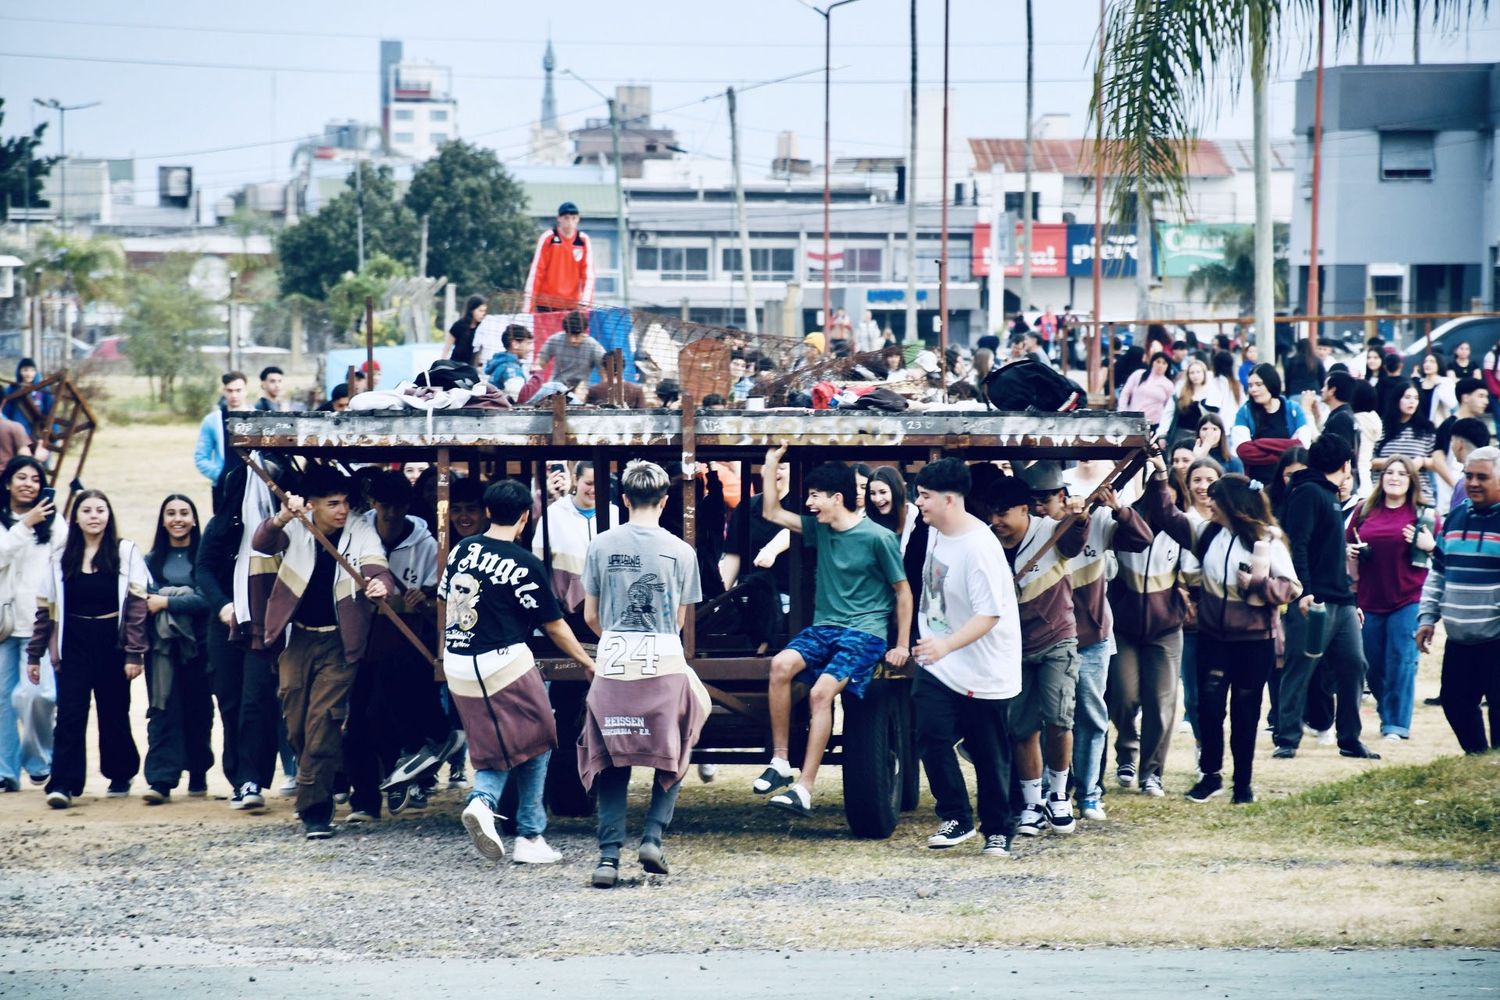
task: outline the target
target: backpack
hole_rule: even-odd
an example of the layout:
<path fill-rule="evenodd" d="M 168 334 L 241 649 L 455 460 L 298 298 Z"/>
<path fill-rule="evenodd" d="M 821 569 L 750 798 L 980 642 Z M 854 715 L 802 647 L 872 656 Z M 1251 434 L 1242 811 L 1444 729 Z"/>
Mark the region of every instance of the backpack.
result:
<path fill-rule="evenodd" d="M 1033 358 L 1024 358 L 994 370 L 986 378 L 984 386 L 989 399 L 996 409 L 1003 411 L 1028 411 L 1065 412 L 1087 407 L 1087 395 L 1081 387 L 1054 369 Z"/>
<path fill-rule="evenodd" d="M 454 361 L 450 359 L 440 359 L 433 362 L 429 369 L 417 376 L 416 383 L 421 386 L 444 390 L 457 388 L 470 389 L 479 384 L 481 380 L 478 370 L 471 364 Z"/>

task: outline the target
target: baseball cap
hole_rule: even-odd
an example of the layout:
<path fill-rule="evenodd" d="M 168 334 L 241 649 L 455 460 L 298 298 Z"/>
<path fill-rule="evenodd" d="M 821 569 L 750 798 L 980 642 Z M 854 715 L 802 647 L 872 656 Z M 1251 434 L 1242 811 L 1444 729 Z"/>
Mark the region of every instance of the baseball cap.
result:
<path fill-rule="evenodd" d="M 570 201 L 565 201 L 559 207 L 557 211 L 557 216 L 570 215 L 579 215 L 580 213 L 576 204 Z"/>

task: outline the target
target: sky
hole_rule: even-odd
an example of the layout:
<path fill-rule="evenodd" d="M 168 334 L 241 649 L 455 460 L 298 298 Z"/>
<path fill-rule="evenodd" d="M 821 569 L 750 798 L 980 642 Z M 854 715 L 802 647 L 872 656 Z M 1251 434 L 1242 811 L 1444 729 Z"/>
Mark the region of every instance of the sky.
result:
<path fill-rule="evenodd" d="M 59 149 L 55 114 L 34 106 L 33 97 L 102 105 L 68 115 L 67 144 L 71 156 L 136 157 L 137 189 L 150 188 L 159 164 L 190 164 L 200 187 L 212 198 L 250 182 L 287 179 L 292 146 L 333 119 L 378 120 L 378 40 L 403 39 L 406 59 L 453 67 L 460 137 L 494 149 L 505 162 L 524 158 L 543 90 L 542 52 L 550 31 L 559 64 L 606 91 L 621 83 L 651 83 L 657 124 L 677 129 L 679 144 L 694 153 L 723 157 L 730 151 L 723 87 L 738 87 L 747 177 L 766 174 L 780 130 L 796 131 L 802 157 L 821 160 L 823 19 L 798 0 L 554 0 L 548 3 L 363 0 L 266 0 L 234 6 L 172 0 L 56 0 L 44 5 L 0 0 L 0 96 L 6 99 L 5 137 L 29 130 L 34 116 L 51 115 L 46 150 Z M 833 12 L 833 155 L 901 156 L 903 101 L 909 67 L 909 0 L 858 0 Z M 1024 131 L 1025 25 L 1024 0 L 952 0 L 949 27 L 956 136 L 1019 137 Z M 1048 124 L 1051 137 L 1082 136 L 1086 127 L 1098 6 L 1094 0 L 1044 0 L 1035 4 L 1037 115 L 1067 115 Z M 1500 10 L 1492 8 L 1486 19 L 1458 38 L 1423 31 L 1423 62 L 1500 61 Z M 1294 79 L 1310 65 L 1310 46 L 1279 53 L 1271 102 L 1273 136 L 1291 136 Z M 941 86 L 943 3 L 919 0 L 919 78 L 924 85 Z M 555 92 L 564 128 L 605 114 L 603 102 L 579 82 L 559 73 Z M 1412 42 L 1409 23 L 1374 37 L 1369 62 L 1409 62 Z M 1204 130 L 1208 138 L 1250 136 L 1249 102 L 1242 96 Z M 796 79 L 747 90 L 750 84 L 807 72 Z"/>

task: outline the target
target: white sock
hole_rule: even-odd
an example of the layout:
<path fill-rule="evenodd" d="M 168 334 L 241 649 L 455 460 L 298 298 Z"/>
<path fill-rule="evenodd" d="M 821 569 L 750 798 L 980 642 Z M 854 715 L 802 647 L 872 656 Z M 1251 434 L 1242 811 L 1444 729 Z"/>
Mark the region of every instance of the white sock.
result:
<path fill-rule="evenodd" d="M 1021 779 L 1020 783 L 1023 796 L 1026 805 L 1040 805 L 1042 801 L 1041 778 L 1036 779 Z"/>
<path fill-rule="evenodd" d="M 800 783 L 795 783 L 788 791 L 794 796 L 800 799 L 804 806 L 810 806 L 812 796 L 810 790 Z"/>
<path fill-rule="evenodd" d="M 769 766 L 774 769 L 780 774 L 784 776 L 790 776 L 792 770 L 789 761 L 784 758 L 773 756 Z"/>
<path fill-rule="evenodd" d="M 1049 768 L 1046 772 L 1047 784 L 1049 794 L 1066 796 L 1068 772 L 1067 768 L 1057 772 Z"/>

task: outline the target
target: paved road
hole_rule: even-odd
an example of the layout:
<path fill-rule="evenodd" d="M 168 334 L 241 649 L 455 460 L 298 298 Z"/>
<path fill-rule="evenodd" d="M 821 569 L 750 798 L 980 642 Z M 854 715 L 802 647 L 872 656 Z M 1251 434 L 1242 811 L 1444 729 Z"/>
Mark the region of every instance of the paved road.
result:
<path fill-rule="evenodd" d="M 330 996 L 341 998 L 466 998 L 498 993 L 508 998 L 607 997 L 611 1000 L 657 1000 L 664 995 L 685 1000 L 767 1000 L 857 998 L 944 1000 L 1022 995 L 1148 1000 L 1181 997 L 1304 1000 L 1308 997 L 1357 997 L 1363 1000 L 1478 1000 L 1500 996 L 1500 951 L 1449 950 L 1293 952 L 1182 950 L 831 952 L 747 953 L 515 960 L 419 959 L 378 962 L 344 961 L 325 953 L 287 949 L 234 949 L 190 939 L 54 939 L 46 943 L 0 937 L 0 996 L 45 1000 L 56 997 L 125 999 L 173 996 L 268 1000 Z"/>

